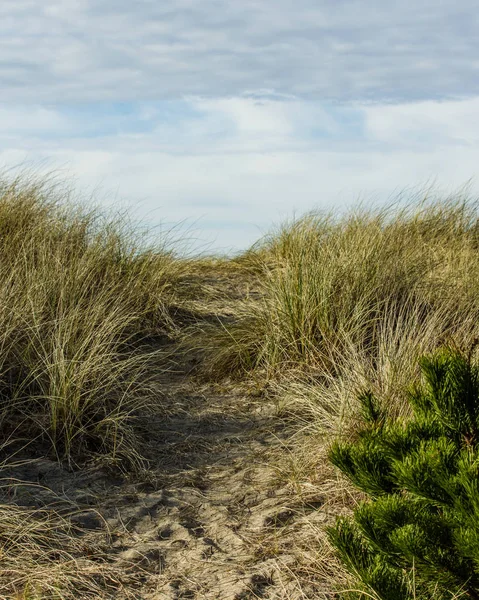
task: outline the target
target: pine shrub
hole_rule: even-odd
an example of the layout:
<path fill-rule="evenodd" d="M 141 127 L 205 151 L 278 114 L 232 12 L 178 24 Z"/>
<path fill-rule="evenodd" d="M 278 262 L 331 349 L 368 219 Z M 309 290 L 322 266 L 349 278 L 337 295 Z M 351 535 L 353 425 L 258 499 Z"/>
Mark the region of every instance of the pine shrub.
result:
<path fill-rule="evenodd" d="M 357 581 L 353 591 L 342 592 L 341 598 L 392 600 L 443 600 L 457 598 L 479 599 L 479 368 L 469 355 L 447 348 L 421 360 L 422 381 L 407 393 L 413 416 L 401 420 L 389 418 L 378 400 L 370 393 L 363 393 L 360 399 L 362 410 L 362 422 L 355 440 L 348 442 L 335 442 L 330 451 L 330 459 L 368 498 L 355 511 L 353 517 L 340 517 L 329 531 L 330 538 L 345 566 Z"/>

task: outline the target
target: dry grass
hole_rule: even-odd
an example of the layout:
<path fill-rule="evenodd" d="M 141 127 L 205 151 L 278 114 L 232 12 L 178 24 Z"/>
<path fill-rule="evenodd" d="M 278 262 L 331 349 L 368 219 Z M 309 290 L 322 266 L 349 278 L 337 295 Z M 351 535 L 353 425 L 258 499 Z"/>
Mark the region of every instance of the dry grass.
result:
<path fill-rule="evenodd" d="M 285 226 L 265 239 L 244 257 L 243 262 L 261 275 L 257 278 L 262 297 L 262 301 L 246 302 L 238 309 L 238 322 L 222 333 L 220 353 L 213 358 L 214 369 L 247 371 L 262 370 L 271 376 L 299 371 L 321 378 L 343 380 L 345 370 L 354 371 L 356 380 L 364 382 L 381 373 L 382 385 L 393 385 L 390 372 L 393 367 L 404 380 L 408 379 L 407 369 L 417 355 L 447 340 L 466 345 L 476 333 L 479 314 L 479 224 L 476 204 L 462 197 L 443 200 L 429 199 L 404 207 L 369 212 L 359 210 L 339 219 L 331 215 L 311 214 Z"/>
<path fill-rule="evenodd" d="M 296 440 L 280 460 L 282 475 L 300 495 L 305 484 L 328 497 L 328 510 L 331 517 L 351 509 L 359 495 L 339 477 L 332 477 L 325 453 L 331 440 L 338 435 L 350 435 L 355 429 L 358 391 L 371 388 L 393 415 L 407 416 L 406 391 L 419 375 L 417 358 L 445 343 L 469 349 L 479 333 L 479 204 L 461 194 L 448 198 L 431 196 L 376 211 L 359 209 L 339 218 L 331 214 L 310 214 L 281 228 L 261 241 L 240 259 L 239 263 L 256 283 L 259 297 L 240 303 L 236 309 L 236 322 L 224 326 L 213 337 L 210 367 L 211 373 L 267 380 L 285 416 L 289 415 L 298 430 Z M 311 539 L 308 548 L 316 548 L 309 560 L 317 578 L 328 572 L 330 588 L 346 589 L 349 579 L 335 559 L 324 533 L 320 531 L 317 544 Z M 292 569 L 300 579 L 301 560 Z"/>
<path fill-rule="evenodd" d="M 157 361 L 159 352 L 146 348 L 148 337 L 171 333 L 181 342 L 179 351 L 208 358 L 204 370 L 214 379 L 230 375 L 267 384 L 284 415 L 291 418 L 297 433 L 276 463 L 280 480 L 288 480 L 298 503 L 321 495 L 327 498 L 324 509 L 329 516 L 349 510 L 359 497 L 326 463 L 328 441 L 354 430 L 357 392 L 367 386 L 385 401 L 391 414 L 406 415 L 405 390 L 417 376 L 417 358 L 446 342 L 467 348 L 479 334 L 479 205 L 458 194 L 454 199 L 431 198 L 380 211 L 358 210 L 338 219 L 333 215 L 310 214 L 277 230 L 238 259 L 179 260 L 165 244 L 152 248 L 126 220 L 107 220 L 97 211 L 79 207 L 58 185 L 24 179 L 0 182 L 0 414 L 3 436 L 42 440 L 47 451 L 72 462 L 92 453 L 105 453 L 114 462 L 127 457 L 130 465 L 139 459 L 132 418 L 153 399 L 149 384 L 153 361 Z M 93 561 L 65 518 L 46 511 L 30 512 L 4 503 L 0 508 L 0 544 L 3 552 L 0 573 L 0 597 L 30 599 L 84 597 L 105 597 L 120 585 L 113 569 Z M 329 579 L 325 599 L 333 586 L 347 587 L 349 580 L 336 561 L 321 524 L 312 523 L 306 537 L 296 543 L 297 562 L 280 565 L 296 598 L 304 580 L 314 587 L 321 580 Z M 274 555 L 286 539 L 265 538 L 258 547 L 264 555 Z"/>
<path fill-rule="evenodd" d="M 0 416 L 5 456 L 18 438 L 23 448 L 33 442 L 32 453 L 37 449 L 72 463 L 93 453 L 108 456 L 108 463 L 131 467 L 140 460 L 133 428 L 133 417 L 155 400 L 149 385 L 152 361 L 158 361 L 159 352 L 146 345 L 150 337 L 172 333 L 175 327 L 170 308 L 176 297 L 175 283 L 187 262 L 176 259 L 166 243 L 148 245 L 143 234 L 125 218 L 107 218 L 96 209 L 77 203 L 70 192 L 53 179 L 43 180 L 25 175 L 17 179 L 0 178 Z M 48 508 L 35 510 L 19 507 L 5 499 L 0 508 L 0 597 L 19 600 L 117 597 L 121 588 L 115 569 L 103 559 L 101 546 L 106 534 L 100 532 L 94 540 L 76 533 L 69 519 Z"/>
<path fill-rule="evenodd" d="M 78 598 L 80 593 L 82 598 L 114 597 L 120 587 L 116 574 L 113 569 L 101 564 L 101 554 L 96 547 L 85 540 L 74 535 L 69 521 L 48 510 L 33 511 L 7 505 L 0 505 L 0 539 L 1 545 L 0 578 L 0 597 L 21 600 L 37 600 L 44 598 L 63 600 Z"/>
<path fill-rule="evenodd" d="M 133 451 L 130 439 L 129 417 L 144 402 L 147 379 L 144 373 L 152 354 L 137 351 L 143 338 L 151 331 L 166 330 L 172 326 L 167 307 L 173 295 L 172 287 L 180 267 L 166 247 L 149 248 L 126 220 L 107 220 L 96 209 L 88 210 L 75 204 L 66 192 L 53 182 L 20 179 L 13 181 L 0 180 L 0 392 L 2 428 L 5 433 L 15 425 L 31 437 L 41 436 L 60 457 L 71 457 L 74 449 L 77 455 L 85 449 L 107 451 L 114 454 Z"/>

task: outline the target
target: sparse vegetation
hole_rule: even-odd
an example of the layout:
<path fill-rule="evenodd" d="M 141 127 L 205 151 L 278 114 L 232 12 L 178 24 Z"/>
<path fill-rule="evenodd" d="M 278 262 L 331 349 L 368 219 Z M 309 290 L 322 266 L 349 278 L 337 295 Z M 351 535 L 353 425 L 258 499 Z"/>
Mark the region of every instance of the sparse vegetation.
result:
<path fill-rule="evenodd" d="M 469 348 L 479 333 L 479 205 L 460 194 L 447 200 L 432 197 L 378 211 L 357 210 L 344 216 L 310 214 L 283 226 L 237 258 L 181 258 L 164 242 L 154 247 L 125 219 L 111 219 L 75 201 L 56 182 L 22 178 L 0 181 L 0 399 L 5 464 L 19 451 L 27 462 L 38 455 L 59 462 L 74 473 L 86 472 L 87 463 L 121 467 L 126 481 L 133 481 L 132 467 L 142 464 L 142 449 L 156 465 L 142 483 L 147 490 L 156 477 L 165 486 L 197 488 L 205 499 L 212 465 L 227 471 L 231 447 L 239 443 L 246 466 L 241 486 L 258 486 L 242 435 L 251 426 L 258 437 L 273 428 L 265 444 L 275 477 L 264 481 L 264 505 L 277 508 L 261 516 L 261 531 L 239 534 L 231 547 L 238 548 L 242 571 L 250 561 L 272 566 L 274 573 L 255 571 L 236 597 L 253 597 L 275 585 L 279 599 L 330 598 L 334 587 L 345 589 L 355 584 L 337 558 L 325 532 L 334 515 L 350 513 L 364 497 L 326 461 L 327 449 L 336 438 L 355 440 L 362 427 L 358 390 L 367 389 L 380 400 L 385 422 L 415 423 L 405 389 L 420 379 L 419 358 L 449 343 L 460 349 Z M 196 553 L 183 573 L 164 574 L 162 548 L 182 547 L 176 529 L 163 522 L 160 535 L 149 531 L 143 558 L 113 542 L 106 529 L 87 533 L 97 540 L 84 544 L 84 532 L 73 525 L 66 511 L 39 503 L 26 507 L 5 490 L 1 493 L 0 522 L 4 570 L 0 569 L 0 593 L 9 598 L 71 598 L 80 590 L 84 597 L 142 597 L 138 587 L 154 580 L 159 598 L 169 584 L 173 598 L 192 593 Z M 205 561 L 223 546 L 198 518 L 187 492 L 188 518 L 178 516 L 182 531 L 191 531 L 191 547 L 206 539 L 201 555 Z M 141 496 L 124 492 L 151 515 L 171 501 L 156 490 Z M 28 568 L 21 577 L 11 566 L 18 556 Z M 131 534 L 118 508 L 121 539 Z M 222 514 L 243 515 L 241 500 Z M 224 433 L 214 441 L 216 422 L 224 423 Z M 162 394 L 166 387 L 175 399 L 168 404 Z M 184 420 L 184 435 L 170 428 Z M 227 522 L 222 533 L 242 528 Z M 162 460 L 169 465 L 160 475 Z"/>
<path fill-rule="evenodd" d="M 63 518 L 50 509 L 32 511 L 9 505 L 0 505 L 0 540 L 2 548 L 0 567 L 0 597 L 22 600 L 39 600 L 43 598 L 62 600 L 78 598 L 97 598 L 103 595 L 113 597 L 120 587 L 114 570 L 102 563 L 102 550 L 95 541 L 90 548 L 89 542 L 82 539 L 72 527 L 68 519 Z"/>

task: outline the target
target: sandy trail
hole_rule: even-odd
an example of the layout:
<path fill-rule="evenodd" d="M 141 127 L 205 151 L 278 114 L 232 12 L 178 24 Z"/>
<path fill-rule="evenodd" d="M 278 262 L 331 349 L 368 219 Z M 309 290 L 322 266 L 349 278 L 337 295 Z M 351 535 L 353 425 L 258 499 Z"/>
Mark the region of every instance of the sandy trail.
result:
<path fill-rule="evenodd" d="M 271 451 L 287 441 L 287 428 L 276 415 L 275 405 L 262 399 L 247 399 L 241 389 L 218 390 L 218 386 L 200 384 L 181 373 L 167 375 L 160 383 L 163 394 L 163 407 L 168 416 L 147 417 L 144 423 L 146 447 L 150 465 L 143 475 L 128 480 L 97 469 L 70 472 L 54 461 L 41 460 L 4 472 L 4 476 L 32 483 L 15 488 L 15 502 L 21 505 L 38 507 L 53 504 L 67 512 L 79 504 L 72 520 L 88 533 L 107 528 L 111 533 L 104 550 L 107 560 L 116 564 L 122 574 L 123 589 L 116 597 L 165 600 L 194 599 L 243 600 L 256 598 L 285 599 L 328 597 L 323 585 L 303 586 L 288 572 L 296 564 L 295 539 L 304 528 L 305 520 L 320 523 L 327 517 L 321 511 L 322 498 L 311 498 L 307 504 L 299 502 L 286 484 L 278 480 L 269 458 Z"/>
<path fill-rule="evenodd" d="M 160 381 L 167 418 L 150 419 L 147 424 L 151 465 L 149 483 L 139 487 L 132 484 L 131 499 L 125 502 L 125 491 L 120 487 L 118 496 L 109 498 L 102 512 L 113 530 L 122 531 L 114 545 L 119 551 L 118 560 L 141 566 L 145 571 L 140 597 L 164 599 L 196 598 L 230 600 L 257 598 L 293 598 L 292 591 L 278 575 L 278 568 L 294 558 L 272 552 L 271 557 L 261 556 L 259 539 L 270 536 L 291 522 L 295 517 L 290 490 L 274 484 L 274 470 L 268 461 L 268 455 L 273 445 L 279 445 L 286 435 L 284 424 L 277 418 L 275 404 L 245 398 L 244 390 L 199 384 L 180 373 Z"/>
<path fill-rule="evenodd" d="M 144 600 L 215 599 L 219 600 L 332 598 L 325 581 L 301 572 L 308 563 L 308 546 L 297 542 L 328 518 L 321 495 L 313 489 L 306 500 L 300 500 L 285 480 L 278 477 L 271 456 L 288 443 L 288 426 L 278 416 L 275 403 L 249 393 L 245 387 L 201 382 L 185 368 L 177 367 L 159 375 L 157 383 L 160 399 L 158 414 L 145 417 L 142 422 L 145 455 L 149 461 L 148 469 L 139 476 L 121 477 L 101 467 L 71 471 L 53 461 L 44 459 L 3 471 L 3 477 L 26 481 L 29 485 L 14 486 L 14 503 L 39 507 L 53 504 L 66 513 L 76 506 L 72 520 L 84 531 L 85 539 L 99 531 L 109 531 L 104 541 L 103 560 L 121 574 L 121 586 L 112 597 Z"/>

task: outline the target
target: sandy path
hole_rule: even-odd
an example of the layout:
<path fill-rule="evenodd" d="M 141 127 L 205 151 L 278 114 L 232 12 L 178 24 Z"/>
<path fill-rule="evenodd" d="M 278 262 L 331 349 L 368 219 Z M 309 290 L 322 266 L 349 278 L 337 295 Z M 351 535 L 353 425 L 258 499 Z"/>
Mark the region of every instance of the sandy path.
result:
<path fill-rule="evenodd" d="M 109 530 L 102 552 L 105 563 L 111 564 L 120 575 L 122 587 L 113 597 L 143 600 L 216 599 L 221 600 L 331 598 L 326 581 L 307 571 L 317 551 L 311 545 L 311 532 L 328 518 L 321 495 L 312 489 L 306 502 L 298 497 L 284 479 L 278 478 L 271 456 L 288 443 L 288 428 L 279 417 L 275 403 L 248 393 L 247 388 L 199 382 L 186 367 L 160 374 L 157 383 L 161 399 L 158 414 L 145 417 L 141 423 L 149 467 L 141 476 L 122 478 L 102 468 L 69 471 L 54 461 L 42 460 L 4 471 L 3 476 L 28 481 L 33 485 L 15 486 L 14 503 L 27 506 L 44 506 L 53 503 L 67 512 L 77 505 L 73 519 L 87 535 Z"/>
<path fill-rule="evenodd" d="M 330 598 L 323 581 L 306 584 L 294 576 L 298 550 L 302 552 L 302 563 L 308 560 L 296 542 L 306 528 L 324 521 L 326 514 L 322 509 L 322 499 L 313 495 L 308 503 L 299 502 L 287 484 L 276 477 L 270 458 L 272 450 L 287 442 L 287 429 L 276 413 L 275 405 L 263 399 L 246 397 L 244 390 L 201 384 L 181 373 L 165 375 L 158 383 L 163 395 L 162 408 L 167 414 L 146 417 L 143 424 L 149 467 L 141 476 L 128 480 L 97 469 L 69 472 L 54 461 L 42 460 L 4 472 L 4 476 L 33 483 L 15 488 L 15 503 L 28 506 L 56 505 L 68 512 L 74 504 L 83 507 L 72 519 L 87 533 L 107 529 L 112 533 L 103 550 L 105 560 L 114 565 L 121 576 L 123 590 L 113 596 L 143 600 L 216 599 L 220 600 Z"/>
<path fill-rule="evenodd" d="M 274 473 L 267 463 L 265 452 L 282 437 L 281 424 L 275 416 L 275 406 L 246 400 L 241 391 L 228 390 L 221 393 L 212 386 L 196 386 L 181 374 L 160 383 L 165 392 L 165 408 L 169 415 L 167 419 L 149 420 L 148 427 L 151 467 L 151 491 L 133 492 L 135 500 L 122 505 L 121 497 L 108 499 L 112 507 L 104 512 L 111 527 L 123 531 L 115 545 L 121 548 L 118 559 L 141 564 L 146 572 L 141 597 L 163 599 L 196 598 L 231 600 L 261 597 L 281 597 L 278 593 L 272 595 L 275 586 L 274 567 L 256 557 L 253 538 L 286 516 L 281 491 L 267 485 Z"/>

